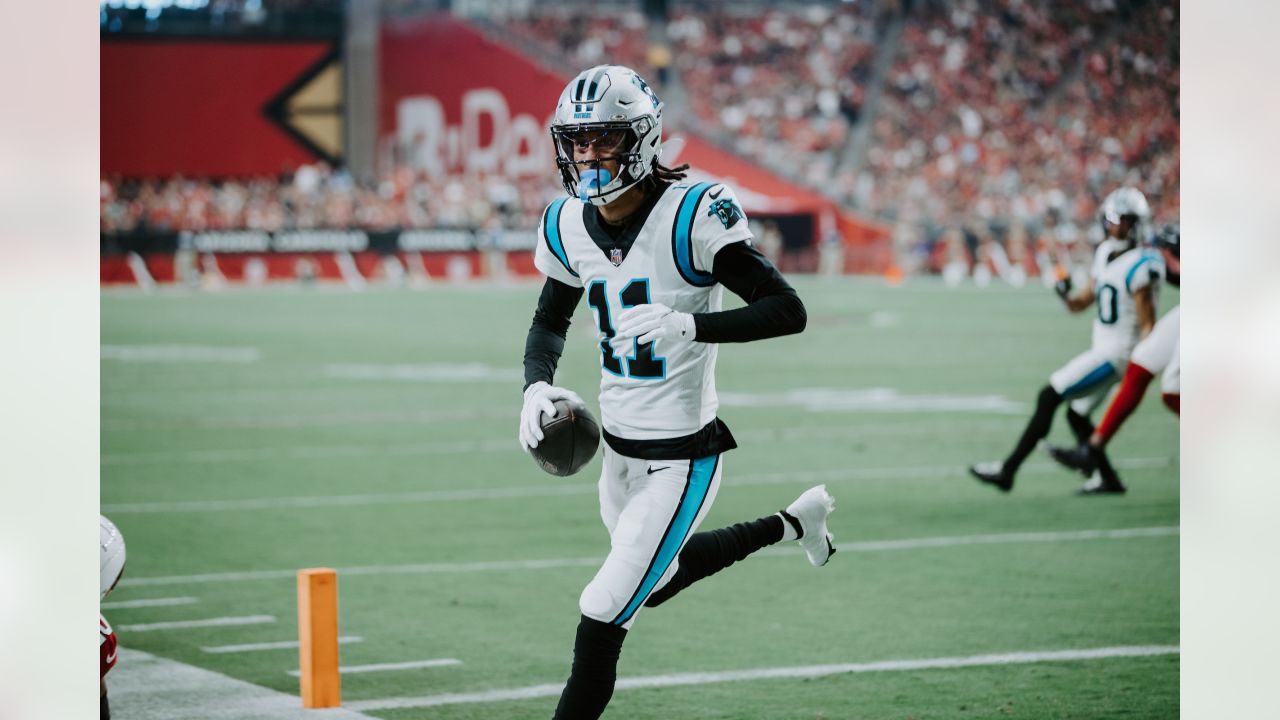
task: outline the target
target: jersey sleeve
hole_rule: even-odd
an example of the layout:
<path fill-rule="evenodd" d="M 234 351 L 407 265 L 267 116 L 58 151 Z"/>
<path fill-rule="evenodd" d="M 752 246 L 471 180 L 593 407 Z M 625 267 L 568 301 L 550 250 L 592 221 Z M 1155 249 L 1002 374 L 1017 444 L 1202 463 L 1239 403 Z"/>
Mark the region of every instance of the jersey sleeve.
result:
<path fill-rule="evenodd" d="M 1090 272 L 1091 276 L 1095 281 L 1099 279 L 1111 259 L 1111 254 L 1116 250 L 1116 243 L 1110 238 L 1106 239 L 1097 246 Z"/>
<path fill-rule="evenodd" d="M 1127 291 L 1131 294 L 1144 287 L 1158 285 L 1165 275 L 1165 267 L 1160 255 L 1154 252 L 1144 251 L 1126 273 L 1125 283 Z"/>
<path fill-rule="evenodd" d="M 570 286 L 581 288 L 583 284 L 570 259 L 563 241 L 561 220 L 568 198 L 559 198 L 550 204 L 544 212 L 539 223 L 534 258 L 536 268 L 545 275 Z"/>
<path fill-rule="evenodd" d="M 715 256 L 723 248 L 735 242 L 749 241 L 754 237 L 748 226 L 747 218 L 734 191 L 726 185 L 705 183 L 694 187 L 689 193 L 700 193 L 692 221 L 691 259 L 696 272 L 710 275 L 713 269 Z"/>

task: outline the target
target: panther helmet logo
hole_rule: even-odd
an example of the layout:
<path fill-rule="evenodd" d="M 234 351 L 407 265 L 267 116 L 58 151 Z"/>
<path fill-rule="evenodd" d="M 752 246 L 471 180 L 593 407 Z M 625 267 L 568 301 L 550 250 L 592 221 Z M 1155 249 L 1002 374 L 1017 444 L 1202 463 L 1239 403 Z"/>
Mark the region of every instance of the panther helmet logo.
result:
<path fill-rule="evenodd" d="M 731 199 L 726 197 L 714 201 L 710 206 L 708 212 L 708 216 L 714 215 L 718 217 L 726 229 L 733 227 L 739 220 L 745 217 L 741 209 Z"/>

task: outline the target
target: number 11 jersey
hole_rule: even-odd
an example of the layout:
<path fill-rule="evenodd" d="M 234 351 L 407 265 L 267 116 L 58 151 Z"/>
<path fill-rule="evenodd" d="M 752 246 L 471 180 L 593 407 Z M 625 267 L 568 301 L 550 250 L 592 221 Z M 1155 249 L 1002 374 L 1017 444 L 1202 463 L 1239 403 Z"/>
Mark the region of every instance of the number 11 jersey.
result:
<path fill-rule="evenodd" d="M 753 237 L 733 191 L 720 183 L 674 184 L 665 188 L 626 254 L 603 251 L 587 230 L 583 212 L 597 212 L 574 197 L 557 198 L 544 212 L 539 228 L 534 264 L 543 274 L 571 286 L 584 288 L 594 317 L 601 368 L 600 407 L 604 429 L 615 436 L 632 440 L 655 440 L 691 435 L 715 419 L 718 407 L 714 375 L 718 345 L 670 338 L 648 343 L 614 338 L 618 316 L 626 309 L 642 304 L 657 303 L 688 314 L 720 311 L 723 289 L 710 273 L 716 252 L 727 245 Z"/>

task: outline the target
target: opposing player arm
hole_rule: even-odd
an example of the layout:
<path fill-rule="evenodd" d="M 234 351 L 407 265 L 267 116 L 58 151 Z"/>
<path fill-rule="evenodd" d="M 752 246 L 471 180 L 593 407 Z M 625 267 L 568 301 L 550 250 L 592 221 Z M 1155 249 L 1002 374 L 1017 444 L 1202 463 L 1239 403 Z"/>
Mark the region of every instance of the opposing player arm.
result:
<path fill-rule="evenodd" d="M 1150 285 L 1134 290 L 1134 298 L 1139 338 L 1144 338 L 1149 335 L 1154 326 L 1156 318 L 1155 299 Z"/>
<path fill-rule="evenodd" d="M 524 373 L 525 387 L 541 381 L 551 384 L 561 355 L 574 311 L 583 294 L 583 288 L 571 286 L 548 276 L 543 287 L 526 340 L 524 359 Z"/>
<path fill-rule="evenodd" d="M 745 241 L 738 241 L 725 246 L 716 253 L 711 274 L 720 283 L 747 302 L 746 306 L 730 310 L 693 315 L 696 330 L 695 341 L 708 343 L 745 342 L 798 333 L 806 329 L 807 313 L 797 293 L 773 265 L 755 248 Z"/>

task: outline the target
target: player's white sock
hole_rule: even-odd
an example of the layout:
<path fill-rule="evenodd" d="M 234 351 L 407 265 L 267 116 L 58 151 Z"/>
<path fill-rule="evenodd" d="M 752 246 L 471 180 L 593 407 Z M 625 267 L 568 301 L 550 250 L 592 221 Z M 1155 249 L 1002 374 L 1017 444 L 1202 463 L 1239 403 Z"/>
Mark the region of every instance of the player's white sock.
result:
<path fill-rule="evenodd" d="M 780 542 L 793 541 L 797 540 L 799 535 L 794 525 L 794 520 L 789 520 L 782 511 L 776 514 L 782 522 L 783 528 L 783 535 Z"/>

